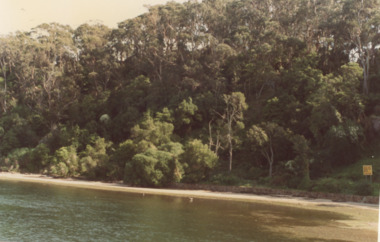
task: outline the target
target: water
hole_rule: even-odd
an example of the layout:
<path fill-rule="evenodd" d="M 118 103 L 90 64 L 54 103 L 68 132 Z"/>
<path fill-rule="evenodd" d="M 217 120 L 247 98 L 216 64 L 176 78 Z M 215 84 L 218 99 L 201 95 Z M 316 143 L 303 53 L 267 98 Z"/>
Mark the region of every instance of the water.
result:
<path fill-rule="evenodd" d="M 4 181 L 0 181 L 0 241 L 313 241 L 313 238 L 296 239 L 292 234 L 278 232 L 277 228 L 286 227 L 308 226 L 312 227 L 326 224 L 333 220 L 346 219 L 341 215 L 330 212 L 315 211 L 303 209 L 253 203 L 196 199 L 191 202 L 188 198 L 146 195 L 108 191 L 104 191 L 33 183 Z"/>

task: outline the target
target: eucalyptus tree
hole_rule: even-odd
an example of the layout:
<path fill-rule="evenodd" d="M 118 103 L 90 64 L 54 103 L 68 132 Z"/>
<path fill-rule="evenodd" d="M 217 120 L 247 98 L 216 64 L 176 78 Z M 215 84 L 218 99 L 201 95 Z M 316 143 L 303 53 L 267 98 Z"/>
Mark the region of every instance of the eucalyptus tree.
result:
<path fill-rule="evenodd" d="M 179 25 L 178 42 L 178 58 L 179 68 L 181 71 L 181 78 L 177 88 L 181 91 L 191 90 L 192 92 L 199 91 L 205 91 L 202 84 L 206 76 L 203 61 L 203 57 L 208 49 L 208 47 L 213 39 L 212 33 L 209 32 L 206 19 L 207 12 L 204 3 L 200 3 L 195 1 L 189 1 L 183 4 L 184 6 L 178 16 L 177 15 Z"/>
<path fill-rule="evenodd" d="M 54 127 L 57 123 L 63 117 L 64 113 L 77 96 L 77 90 L 74 80 L 67 78 L 66 73 L 77 57 L 77 52 L 72 39 L 72 31 L 69 27 L 54 23 L 52 24 L 43 24 L 38 26 L 27 33 L 18 33 L 15 37 L 15 44 L 17 48 L 14 72 L 16 86 L 14 91 L 17 92 L 20 103 L 27 106 L 44 117 L 50 127 Z"/>
<path fill-rule="evenodd" d="M 109 37 L 111 29 L 103 25 L 99 24 L 92 25 L 84 24 L 75 29 L 73 38 L 75 45 L 78 49 L 78 57 L 80 65 L 80 79 L 76 82 L 82 87 L 82 91 L 86 93 L 91 93 L 98 96 L 104 93 L 109 87 L 113 73 L 115 69 L 114 57 L 111 54 L 108 47 L 109 43 Z"/>
<path fill-rule="evenodd" d="M 369 82 L 371 73 L 370 68 L 375 57 L 376 53 L 376 49 L 379 45 L 380 7 L 379 2 L 375 0 L 364 1 L 360 0 L 347 0 L 343 1 L 331 1 L 329 10 L 326 18 L 321 20 L 320 29 L 322 36 L 319 40 L 321 59 L 324 63 L 323 65 L 328 71 L 328 73 L 335 71 L 348 62 L 358 62 L 363 69 L 363 74 L 362 91 L 366 96 L 370 91 L 370 86 Z"/>
<path fill-rule="evenodd" d="M 376 50 L 380 45 L 380 3 L 376 0 L 348 0 L 344 2 L 341 12 L 342 19 L 348 26 L 349 41 L 353 44 L 353 49 L 350 50 L 352 59 L 357 59 L 363 69 L 363 93 L 368 95 L 370 90 L 369 81 L 371 60 L 374 59 Z"/>
<path fill-rule="evenodd" d="M 8 108 L 7 99 L 9 98 L 8 87 L 8 81 L 14 65 L 15 59 L 15 51 L 16 51 L 14 43 L 13 45 L 14 39 L 14 37 L 10 36 L 0 38 L 0 69 L 2 77 L 3 87 L 1 100 L 1 104 L 3 112 L 6 113 Z"/>
<path fill-rule="evenodd" d="M 277 149 L 283 145 L 283 140 L 287 140 L 290 132 L 277 124 L 272 122 L 266 122 L 258 125 L 253 125 L 249 130 L 247 136 L 253 147 L 259 151 L 268 163 L 269 167 L 269 173 L 268 175 L 271 179 L 273 172 L 273 165 L 276 160 Z"/>
<path fill-rule="evenodd" d="M 356 157 L 358 150 L 363 144 L 363 127 L 360 127 L 358 120 L 362 120 L 365 109 L 363 96 L 360 91 L 360 86 L 362 74 L 362 70 L 358 63 L 351 63 L 342 66 L 338 72 L 329 74 L 323 77 L 323 81 L 317 90 L 310 96 L 307 101 L 312 107 L 309 118 L 309 128 L 314 138 L 314 149 L 322 152 L 325 156 L 324 160 L 330 165 L 335 166 L 350 163 Z"/>
<path fill-rule="evenodd" d="M 229 152 L 229 171 L 232 171 L 233 153 L 234 139 L 237 139 L 234 135 L 234 131 L 244 128 L 244 123 L 242 122 L 243 118 L 243 113 L 248 107 L 245 101 L 245 95 L 239 92 L 234 92 L 229 95 L 225 94 L 223 95 L 223 99 L 225 103 L 225 108 L 223 114 L 219 114 L 226 126 L 227 133 L 226 135 L 226 139 Z"/>

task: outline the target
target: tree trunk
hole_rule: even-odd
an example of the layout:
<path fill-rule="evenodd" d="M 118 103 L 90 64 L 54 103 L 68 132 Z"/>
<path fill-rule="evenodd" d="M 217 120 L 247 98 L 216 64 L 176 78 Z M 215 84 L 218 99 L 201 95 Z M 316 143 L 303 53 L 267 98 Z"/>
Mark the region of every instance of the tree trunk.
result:
<path fill-rule="evenodd" d="M 273 167 L 274 157 L 274 153 L 273 148 L 272 141 L 270 138 L 269 142 L 270 146 L 270 156 L 269 165 L 270 163 L 269 175 L 270 179 L 272 176 Z"/>
<path fill-rule="evenodd" d="M 1 66 L 4 79 L 4 92 L 3 109 L 4 113 L 6 113 L 7 109 L 7 80 L 6 65 L 5 60 L 1 62 Z"/>
<path fill-rule="evenodd" d="M 228 133 L 227 137 L 229 145 L 229 170 L 231 173 L 232 169 L 232 163 L 233 153 L 232 136 L 232 117 L 229 117 L 228 115 Z"/>
<path fill-rule="evenodd" d="M 305 180 L 306 178 L 309 182 L 310 178 L 310 165 L 308 159 L 306 162 L 305 176 Z"/>
<path fill-rule="evenodd" d="M 230 136 L 229 139 L 229 143 L 230 141 L 229 150 L 229 170 L 231 173 L 232 169 L 232 165 L 233 151 L 232 142 Z"/>
<path fill-rule="evenodd" d="M 273 161 L 270 161 L 269 164 L 269 176 L 271 179 L 272 175 L 273 165 Z"/>
<path fill-rule="evenodd" d="M 369 57 L 367 53 L 367 56 L 363 56 L 361 59 L 361 63 L 363 70 L 363 93 L 366 95 L 370 94 L 369 93 L 369 86 L 368 82 L 369 74 Z"/>

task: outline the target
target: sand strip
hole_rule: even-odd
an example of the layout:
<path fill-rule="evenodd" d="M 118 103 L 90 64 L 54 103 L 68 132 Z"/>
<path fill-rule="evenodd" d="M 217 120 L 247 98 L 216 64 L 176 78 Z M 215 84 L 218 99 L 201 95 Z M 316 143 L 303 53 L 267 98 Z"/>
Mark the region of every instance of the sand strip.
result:
<path fill-rule="evenodd" d="M 29 182 L 33 182 L 69 186 L 102 190 L 119 191 L 124 192 L 159 195 L 176 196 L 192 198 L 202 198 L 226 200 L 259 202 L 272 203 L 286 205 L 298 205 L 316 207 L 353 207 L 365 209 L 378 210 L 378 205 L 362 203 L 340 202 L 333 202 L 327 199 L 312 199 L 296 197 L 284 197 L 248 194 L 214 192 L 201 190 L 189 190 L 165 189 L 132 187 L 119 183 L 110 183 L 78 180 L 74 179 L 59 179 L 37 174 L 25 174 L 4 172 L 0 172 L 0 180 L 11 180 Z"/>

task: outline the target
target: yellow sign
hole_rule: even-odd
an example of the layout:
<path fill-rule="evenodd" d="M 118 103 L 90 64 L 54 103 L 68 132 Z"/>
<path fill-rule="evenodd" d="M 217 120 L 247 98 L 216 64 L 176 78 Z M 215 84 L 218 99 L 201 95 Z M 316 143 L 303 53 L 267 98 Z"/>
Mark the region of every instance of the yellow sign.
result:
<path fill-rule="evenodd" d="M 372 176 L 373 174 L 372 169 L 372 165 L 363 165 L 363 175 L 364 175 L 368 176 L 366 175 Z"/>

